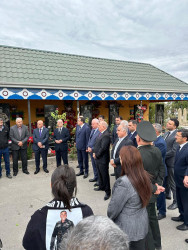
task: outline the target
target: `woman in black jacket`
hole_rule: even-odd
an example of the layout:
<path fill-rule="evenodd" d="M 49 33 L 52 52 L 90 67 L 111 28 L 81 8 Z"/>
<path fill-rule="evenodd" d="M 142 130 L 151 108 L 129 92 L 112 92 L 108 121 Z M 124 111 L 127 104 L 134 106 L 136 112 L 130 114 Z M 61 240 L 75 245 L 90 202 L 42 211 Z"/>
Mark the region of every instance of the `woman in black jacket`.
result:
<path fill-rule="evenodd" d="M 88 216 L 93 215 L 92 209 L 88 206 L 79 202 L 73 195 L 77 190 L 76 177 L 74 169 L 67 165 L 63 165 L 55 169 L 53 173 L 51 178 L 52 192 L 54 199 L 45 206 L 37 211 L 32 215 L 31 219 L 28 224 L 23 240 L 23 247 L 28 250 L 58 249 L 61 244 L 62 247 L 62 241 L 66 242 L 67 235 L 70 230 L 80 221 L 84 218 Z"/>

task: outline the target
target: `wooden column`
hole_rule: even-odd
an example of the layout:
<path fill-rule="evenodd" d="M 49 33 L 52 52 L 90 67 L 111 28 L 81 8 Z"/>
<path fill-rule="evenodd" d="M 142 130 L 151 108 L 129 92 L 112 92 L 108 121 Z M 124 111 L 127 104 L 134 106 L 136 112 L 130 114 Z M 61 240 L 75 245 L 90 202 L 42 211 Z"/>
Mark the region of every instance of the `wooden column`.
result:
<path fill-rule="evenodd" d="M 28 104 L 28 115 L 29 129 L 29 136 L 31 136 L 31 115 L 30 104 L 30 100 L 27 100 Z"/>
<path fill-rule="evenodd" d="M 77 99 L 77 118 L 78 118 L 80 114 L 79 101 Z"/>

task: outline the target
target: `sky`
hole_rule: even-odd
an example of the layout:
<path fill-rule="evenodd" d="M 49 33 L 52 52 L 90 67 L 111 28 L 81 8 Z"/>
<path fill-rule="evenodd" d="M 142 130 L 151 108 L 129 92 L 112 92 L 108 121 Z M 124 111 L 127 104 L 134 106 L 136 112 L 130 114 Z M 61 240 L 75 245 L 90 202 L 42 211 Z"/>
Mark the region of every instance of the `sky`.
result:
<path fill-rule="evenodd" d="M 149 63 L 174 76 L 188 83 L 188 0 L 102 0 L 0 0 L 0 44 L 4 45 L 36 49 L 80 55 L 129 61 Z"/>

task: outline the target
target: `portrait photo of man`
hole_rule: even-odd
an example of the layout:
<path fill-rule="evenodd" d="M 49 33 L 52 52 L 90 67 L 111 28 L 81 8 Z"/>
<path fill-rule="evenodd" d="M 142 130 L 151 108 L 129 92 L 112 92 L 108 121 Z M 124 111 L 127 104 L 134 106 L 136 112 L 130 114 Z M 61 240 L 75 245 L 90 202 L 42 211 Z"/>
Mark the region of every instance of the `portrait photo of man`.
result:
<path fill-rule="evenodd" d="M 50 250 L 57 250 L 59 249 L 61 245 L 63 240 L 66 239 L 67 236 L 69 231 L 74 227 L 74 225 L 72 221 L 67 219 L 67 212 L 65 211 L 61 211 L 60 216 L 61 220 L 57 222 L 55 226 L 52 234 L 50 246 Z"/>

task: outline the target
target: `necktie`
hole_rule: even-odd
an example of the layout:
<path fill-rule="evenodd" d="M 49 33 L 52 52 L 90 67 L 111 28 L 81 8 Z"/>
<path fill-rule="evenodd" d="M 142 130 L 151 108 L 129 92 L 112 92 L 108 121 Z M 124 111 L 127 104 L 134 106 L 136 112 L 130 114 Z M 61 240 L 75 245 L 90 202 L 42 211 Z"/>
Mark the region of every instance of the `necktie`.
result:
<path fill-rule="evenodd" d="M 39 134 L 41 138 L 42 130 L 43 129 L 39 129 Z"/>
<path fill-rule="evenodd" d="M 119 145 L 121 141 L 120 139 L 119 139 L 116 144 L 115 148 L 114 149 L 113 158 L 115 159 L 116 152 Z"/>
<path fill-rule="evenodd" d="M 92 138 L 95 132 L 95 130 L 94 128 L 91 132 L 90 136 L 90 140 Z"/>
<path fill-rule="evenodd" d="M 21 132 L 21 127 L 18 128 L 18 129 L 20 137 L 21 137 L 22 131 Z"/>
<path fill-rule="evenodd" d="M 166 136 L 165 139 L 165 140 L 169 137 L 170 133 L 170 131 L 169 131 Z"/>
<path fill-rule="evenodd" d="M 59 132 L 61 135 L 61 129 L 60 127 Z"/>

